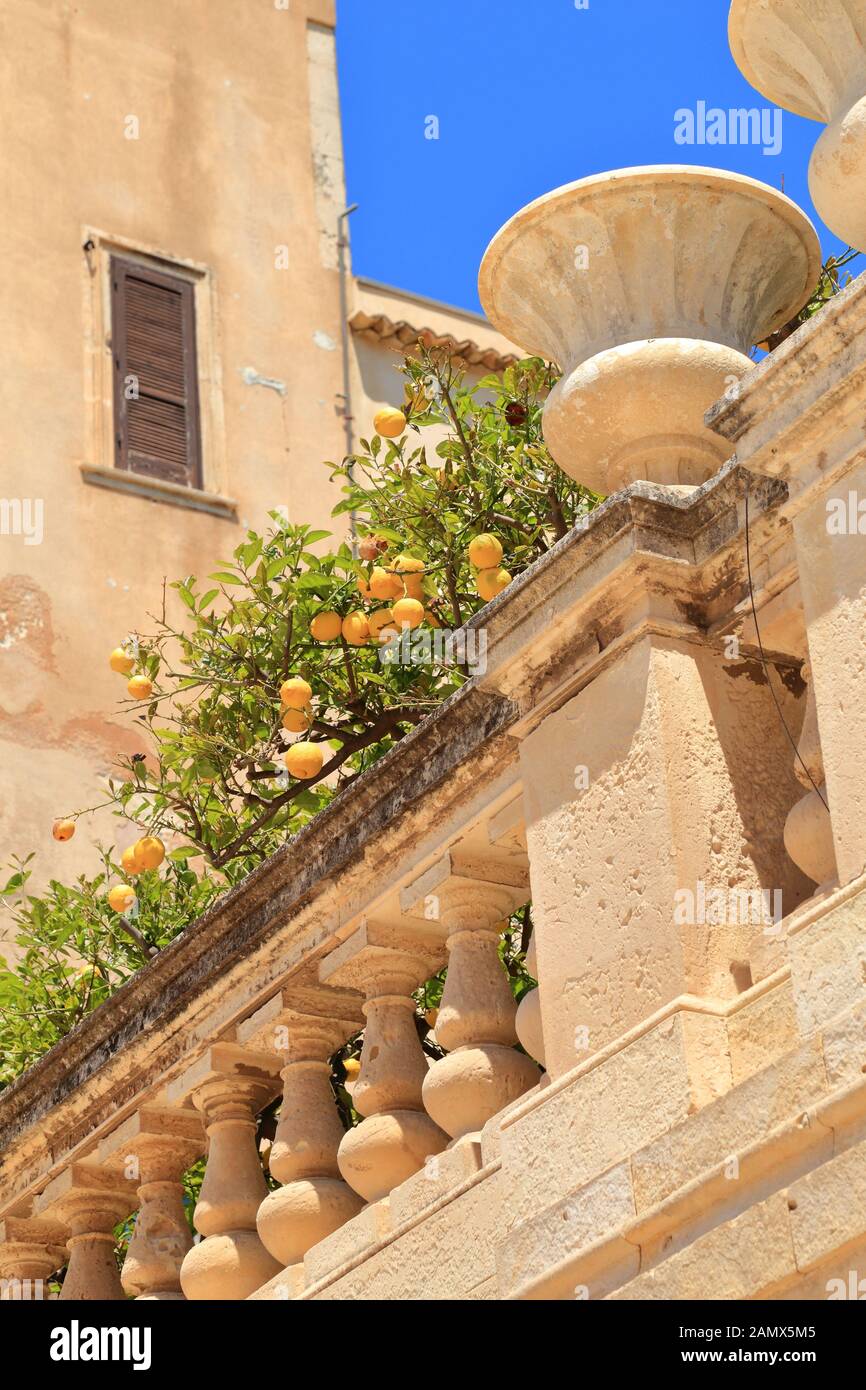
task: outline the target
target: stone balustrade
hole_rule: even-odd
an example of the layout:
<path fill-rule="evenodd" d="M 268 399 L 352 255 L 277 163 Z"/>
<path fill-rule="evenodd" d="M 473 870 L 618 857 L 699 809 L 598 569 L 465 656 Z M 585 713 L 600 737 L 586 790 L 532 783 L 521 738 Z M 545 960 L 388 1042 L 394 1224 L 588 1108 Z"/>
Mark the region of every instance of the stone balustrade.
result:
<path fill-rule="evenodd" d="M 655 458 L 663 483 L 638 480 L 607 500 L 471 622 L 487 631 L 487 668 L 343 793 L 245 883 L 226 896 L 0 1097 L 0 1276 L 4 1298 L 39 1296 L 65 1264 L 62 1299 L 243 1300 L 606 1297 L 704 1297 L 710 1269 L 726 1297 L 815 1296 L 840 1263 L 866 1253 L 866 1208 L 847 1200 L 866 1149 L 866 821 L 861 768 L 866 747 L 866 573 L 857 497 L 866 498 L 866 285 L 856 283 L 704 414 L 704 389 L 683 393 L 687 441 L 657 452 L 620 420 L 614 431 L 635 468 Z M 719 217 L 755 218 L 786 310 L 811 282 L 811 231 L 786 203 L 738 185 L 719 195 Z M 533 934 L 527 963 L 539 986 L 515 1005 L 499 952 L 503 920 L 531 901 Z M 329 1058 L 362 1030 L 361 1068 L 351 1094 L 360 1122 L 344 1130 L 332 1094 Z M 542 256 L 528 215 L 503 299 L 516 313 L 524 271 L 538 297 Z M 431 1049 L 413 993 L 448 965 Z M 180 1184 L 184 1170 L 203 1157 L 206 1169 L 190 1235 Z M 267 1179 L 257 1143 L 258 1117 L 280 1103 Z M 611 341 L 603 323 L 594 339 L 569 338 L 569 371 Z M 707 481 L 670 461 L 731 455 Z M 586 214 L 582 194 L 557 204 L 569 238 Z M 115 1226 L 138 1213 L 122 1273 L 115 1257 Z M 742 1258 L 741 1244 L 753 1227 L 759 1258 Z M 722 334 L 721 371 L 739 349 Z M 579 435 L 564 430 L 556 449 L 574 451 Z M 842 503 L 849 530 L 831 529 Z"/>

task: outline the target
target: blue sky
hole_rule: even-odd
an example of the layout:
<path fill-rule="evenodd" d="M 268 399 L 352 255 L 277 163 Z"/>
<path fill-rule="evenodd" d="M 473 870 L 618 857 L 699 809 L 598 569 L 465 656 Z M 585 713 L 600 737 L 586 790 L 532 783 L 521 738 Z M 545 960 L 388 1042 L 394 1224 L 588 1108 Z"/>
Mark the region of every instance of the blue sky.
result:
<path fill-rule="evenodd" d="M 761 145 L 680 146 L 674 142 L 675 111 L 705 102 L 708 108 L 770 107 L 739 73 L 726 43 L 729 0 L 589 0 L 589 9 L 576 10 L 575 0 L 338 0 L 338 46 L 349 201 L 360 204 L 351 221 L 354 272 L 477 311 L 476 271 L 488 242 L 504 221 L 528 201 L 564 183 L 610 169 L 652 163 L 705 164 L 749 174 L 786 191 L 815 221 L 826 254 L 842 249 L 818 219 L 806 186 L 808 159 L 823 126 L 784 112 L 780 153 L 764 155 Z M 438 117 L 439 139 L 424 138 L 427 117 Z"/>

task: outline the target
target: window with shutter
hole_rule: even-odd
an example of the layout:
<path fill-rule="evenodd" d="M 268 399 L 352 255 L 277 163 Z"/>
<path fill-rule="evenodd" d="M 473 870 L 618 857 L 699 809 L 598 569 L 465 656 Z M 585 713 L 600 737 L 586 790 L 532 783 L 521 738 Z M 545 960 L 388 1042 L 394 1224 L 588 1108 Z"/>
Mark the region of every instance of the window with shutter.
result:
<path fill-rule="evenodd" d="M 115 256 L 111 258 L 112 340 L 114 370 L 115 463 L 118 468 L 190 487 L 201 488 L 201 471 L 194 302 L 194 288 L 191 282 Z"/>

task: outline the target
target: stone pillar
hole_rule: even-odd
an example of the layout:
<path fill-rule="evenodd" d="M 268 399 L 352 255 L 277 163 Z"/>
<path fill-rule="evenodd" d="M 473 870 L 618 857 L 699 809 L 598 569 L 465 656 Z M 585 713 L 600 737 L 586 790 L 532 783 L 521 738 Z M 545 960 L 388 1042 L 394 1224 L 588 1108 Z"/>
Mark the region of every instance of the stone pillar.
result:
<path fill-rule="evenodd" d="M 528 1054 L 543 1066 L 545 1065 L 544 1043 L 539 990 L 537 986 L 524 995 L 518 1004 L 515 1019 L 515 1028 L 519 1042 Z M 535 935 L 533 931 L 525 958 L 526 970 L 537 980 L 538 967 L 535 946 Z"/>
<path fill-rule="evenodd" d="M 427 1113 L 454 1139 L 478 1139 L 485 1122 L 537 1083 L 540 1074 L 536 1064 L 514 1048 L 516 1005 L 498 952 L 504 922 L 514 905 L 513 895 L 507 888 L 471 880 L 453 880 L 438 889 L 439 919 L 447 931 L 448 973 L 436 1024 L 436 1039 L 449 1055 L 433 1064 L 424 1078 L 422 1093 Z"/>
<path fill-rule="evenodd" d="M 777 106 L 827 125 L 813 150 L 809 168 L 809 189 L 815 205 L 826 225 L 845 243 L 866 251 L 866 10 L 858 0 L 762 0 L 733 0 L 729 20 L 729 39 L 734 58 L 747 81 Z"/>
<path fill-rule="evenodd" d="M 788 490 L 783 512 L 794 533 L 797 575 L 805 625 L 811 689 L 814 697 L 838 881 L 843 886 L 866 872 L 866 708 L 862 690 L 866 665 L 866 463 L 863 458 L 863 421 L 866 410 L 866 279 L 861 277 L 767 359 L 742 386 L 738 399 L 719 402 L 710 414 L 713 428 L 723 435 L 745 469 L 783 483 Z"/>
<path fill-rule="evenodd" d="M 752 940 L 807 897 L 806 885 L 783 849 L 783 825 L 797 792 L 788 744 L 758 662 L 742 660 L 730 666 L 708 645 L 651 632 L 639 637 L 626 624 L 617 659 L 604 652 L 582 690 L 545 719 L 520 745 L 546 1066 L 554 1081 L 679 997 L 729 1001 L 749 985 Z M 695 1060 L 695 1096 L 706 1099 L 731 1085 L 722 1021 L 693 1007 L 687 1023 Z M 609 577 L 611 606 L 615 610 L 616 582 Z"/>
<path fill-rule="evenodd" d="M 353 1092 L 354 1108 L 365 1117 L 362 1123 L 345 1134 L 338 1149 L 338 1166 L 344 1179 L 367 1203 L 383 1199 L 399 1184 L 422 1168 L 427 1157 L 445 1149 L 448 1139 L 423 1110 L 422 1086 L 428 1065 L 415 1028 L 413 990 L 438 968 L 438 943 L 425 941 L 424 937 L 367 923 L 322 963 L 320 980 L 360 989 L 366 998 L 363 1008 L 366 1021 L 361 1067 Z"/>
<path fill-rule="evenodd" d="M 269 1164 L 271 1175 L 284 1185 L 266 1196 L 257 1213 L 257 1230 L 267 1250 L 285 1267 L 301 1265 L 307 1250 L 335 1231 L 364 1207 L 361 1198 L 341 1178 L 336 1155 L 345 1131 L 338 1113 L 330 1080 L 330 1057 L 363 1023 L 359 996 L 323 987 L 290 985 L 238 1029 L 239 1041 L 272 1051 L 282 1059 L 283 1097 Z"/>
<path fill-rule="evenodd" d="M 51 1275 L 62 1268 L 66 1260 L 66 1231 L 59 1223 L 32 1218 L 8 1217 L 0 1222 L 0 1301 L 40 1301 L 48 1297 L 47 1284 Z"/>
<path fill-rule="evenodd" d="M 750 348 L 789 320 L 809 298 L 821 271 L 821 250 L 813 227 L 795 204 L 773 188 L 737 174 L 677 165 L 615 171 L 587 178 L 551 192 L 515 214 L 492 241 L 481 265 L 478 291 L 490 322 L 512 341 L 561 365 L 564 373 L 544 405 L 544 436 L 561 469 L 596 491 L 607 495 L 639 479 L 667 485 L 693 486 L 707 480 L 726 459 L 724 445 L 704 423 L 704 412 L 751 370 Z"/>
<path fill-rule="evenodd" d="M 61 1222 L 69 1232 L 67 1240 L 69 1262 L 59 1298 L 68 1301 L 121 1301 L 125 1297 L 115 1254 L 115 1229 L 136 1207 L 136 1188 L 133 1182 L 90 1162 L 74 1163 L 47 1186 L 35 1204 L 36 1213 Z"/>
<path fill-rule="evenodd" d="M 138 1185 L 139 1210 L 121 1274 L 123 1289 L 137 1299 L 151 1301 L 183 1300 L 179 1277 L 181 1265 L 193 1243 L 183 1199 L 184 1193 L 182 1175 L 204 1150 L 204 1132 L 200 1117 L 193 1110 L 147 1107 L 134 1114 L 98 1146 L 101 1161 L 119 1168 Z"/>
<path fill-rule="evenodd" d="M 243 1300 L 280 1271 L 280 1267 L 264 1248 L 256 1230 L 256 1215 L 268 1191 L 255 1143 L 257 1113 L 278 1093 L 276 1060 L 269 1055 L 248 1051 L 230 1043 L 215 1044 L 185 1075 L 166 1089 L 170 1100 L 189 1094 L 203 1118 L 209 1142 L 205 1177 L 194 1215 L 195 1228 L 205 1238 L 186 1254 L 179 1273 L 182 1292 L 189 1300 Z"/>

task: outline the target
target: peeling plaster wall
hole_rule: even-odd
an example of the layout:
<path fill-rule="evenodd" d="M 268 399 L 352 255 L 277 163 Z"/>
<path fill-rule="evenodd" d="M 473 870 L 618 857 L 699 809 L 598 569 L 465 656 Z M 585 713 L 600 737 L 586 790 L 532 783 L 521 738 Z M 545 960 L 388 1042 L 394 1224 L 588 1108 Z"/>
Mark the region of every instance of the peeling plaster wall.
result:
<path fill-rule="evenodd" d="M 325 526 L 337 494 L 319 460 L 341 456 L 344 431 L 335 407 L 341 386 L 341 353 L 313 347 L 316 334 L 340 345 L 339 289 L 333 253 L 325 254 L 326 224 L 343 193 L 331 6 L 314 0 L 288 8 L 166 0 L 131 6 L 119 0 L 19 0 L 0 19 L 7 139 L 0 150 L 0 181 L 4 189 L 3 355 L 0 376 L 0 497 L 44 499 L 44 540 L 29 546 L 21 534 L 0 533 L 0 858 L 38 848 L 37 880 L 94 868 L 91 838 L 115 839 L 116 822 L 105 814 L 82 826 L 71 845 L 57 846 L 50 835 L 52 817 L 100 800 L 96 775 L 109 771 L 116 755 L 139 746 L 130 721 L 113 713 L 124 684 L 107 667 L 108 651 L 161 606 L 163 577 L 207 572 L 241 540 L 243 524 L 263 525 L 268 510 L 285 505 L 291 518 Z M 91 276 L 82 247 L 87 228 L 206 267 L 214 280 L 216 361 L 220 368 L 227 494 L 238 502 L 238 523 L 85 484 L 79 468 L 88 458 L 88 413 L 103 407 L 89 398 L 88 351 L 110 353 L 110 342 L 93 341 Z M 138 117 L 138 140 L 124 137 L 129 115 Z M 288 269 L 276 269 L 276 248 L 287 247 Z M 243 378 L 250 364 L 261 381 Z"/>

